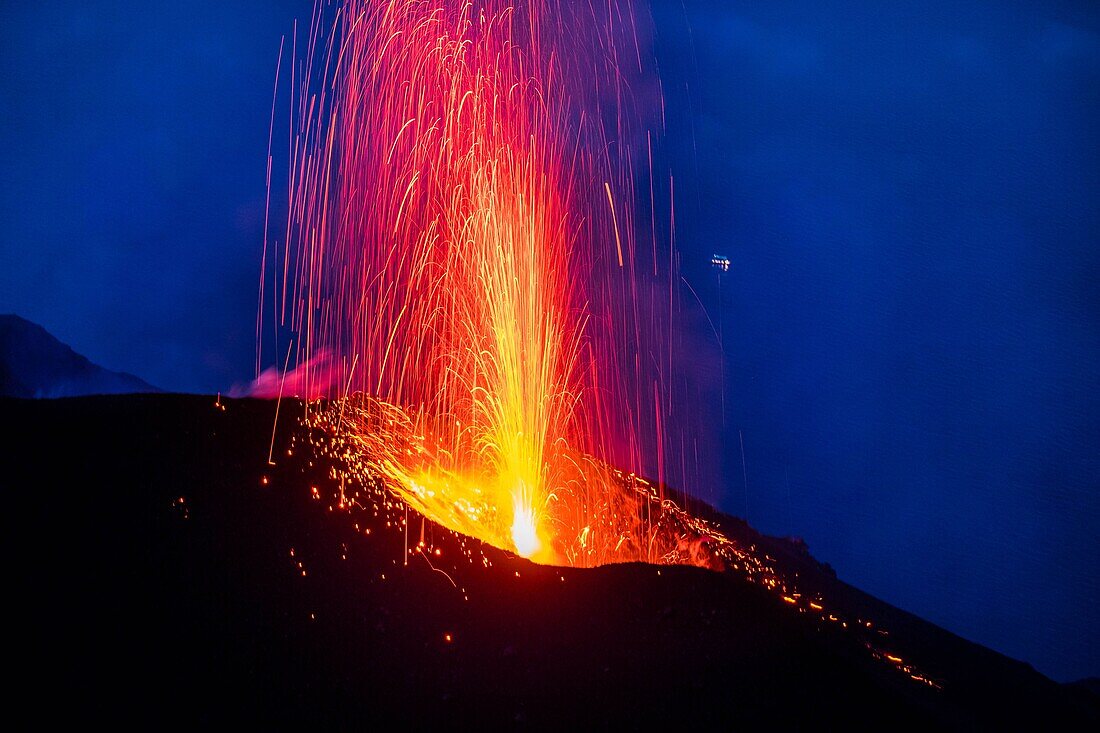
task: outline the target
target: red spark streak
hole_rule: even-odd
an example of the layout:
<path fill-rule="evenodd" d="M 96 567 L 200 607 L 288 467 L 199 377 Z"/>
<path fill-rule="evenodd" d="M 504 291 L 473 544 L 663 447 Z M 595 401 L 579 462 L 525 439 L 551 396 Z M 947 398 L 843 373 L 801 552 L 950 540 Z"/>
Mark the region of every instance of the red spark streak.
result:
<path fill-rule="evenodd" d="M 652 195 L 652 128 L 642 112 L 654 76 L 645 64 L 630 3 L 580 8 L 571 3 L 431 0 L 345 1 L 333 9 L 317 4 L 304 59 L 295 59 L 294 122 L 280 312 L 291 319 L 294 394 L 345 396 L 332 429 L 350 431 L 373 467 L 413 507 L 447 526 L 541 561 L 588 565 L 612 560 L 657 559 L 647 505 L 623 490 L 610 464 L 635 472 L 657 467 L 663 481 L 669 448 L 672 251 L 665 271 L 658 267 L 657 213 L 636 218 L 635 184 L 640 180 Z"/>

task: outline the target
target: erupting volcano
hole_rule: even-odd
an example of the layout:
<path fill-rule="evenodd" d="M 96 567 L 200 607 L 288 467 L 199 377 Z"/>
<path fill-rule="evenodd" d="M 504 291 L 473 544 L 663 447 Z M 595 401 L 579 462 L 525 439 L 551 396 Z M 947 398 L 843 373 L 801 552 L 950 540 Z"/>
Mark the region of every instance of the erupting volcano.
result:
<path fill-rule="evenodd" d="M 587 566 L 617 561 L 685 562 L 703 537 L 671 534 L 661 520 L 663 497 L 635 474 L 656 475 L 662 487 L 671 448 L 670 431 L 675 265 L 671 212 L 671 179 L 657 181 L 653 161 L 661 103 L 654 63 L 644 41 L 646 22 L 628 2 L 597 6 L 549 1 L 347 0 L 333 8 L 317 4 L 305 53 L 295 49 L 288 224 L 282 241 L 266 246 L 263 291 L 274 291 L 275 329 L 258 322 L 284 363 L 295 366 L 296 387 L 304 396 L 336 398 L 312 402 L 306 419 L 330 430 L 371 475 L 383 478 L 411 507 L 447 527 L 543 563 Z"/>
<path fill-rule="evenodd" d="M 4 7 L 7 152 L 11 153 L 0 305 L 35 317 L 0 316 L 0 443 L 12 628 L 9 718 L 75 726 L 346 730 L 862 730 L 885 725 L 926 730 L 1100 729 L 1100 680 L 1058 684 L 1029 663 L 1070 680 L 1095 671 L 1097 578 L 1092 341 L 1081 285 L 1096 171 L 1085 163 L 1095 124 L 1080 93 L 1095 68 L 1087 21 L 1062 9 L 1006 14 L 854 4 L 668 3 L 650 8 L 641 0 L 314 0 L 287 34 L 300 3 L 130 3 L 10 3 Z M 268 125 L 266 202 L 255 155 Z"/>

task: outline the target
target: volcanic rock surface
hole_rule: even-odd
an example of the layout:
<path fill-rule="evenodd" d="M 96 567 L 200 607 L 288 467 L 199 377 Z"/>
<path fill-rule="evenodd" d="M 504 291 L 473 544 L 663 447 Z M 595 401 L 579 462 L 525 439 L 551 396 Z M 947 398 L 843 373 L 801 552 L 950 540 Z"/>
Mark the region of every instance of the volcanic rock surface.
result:
<path fill-rule="evenodd" d="M 774 592 L 735 575 L 693 568 L 629 564 L 582 570 L 540 566 L 434 526 L 398 507 L 344 511 L 332 504 L 335 486 L 324 461 L 301 440 L 300 404 L 283 401 L 276 431 L 275 402 L 158 395 L 36 401 L 0 399 L 0 413 L 13 432 L 0 449 L 8 509 L 9 627 L 10 715 L 56 724 L 102 722 L 127 726 L 241 724 L 254 728 L 386 726 L 555 729 L 687 727 L 823 729 L 855 725 L 957 729 L 1012 728 L 1036 719 L 1062 727 L 1100 722 L 1099 698 L 1083 686 L 1061 686 L 1023 664 L 960 638 L 843 584 L 796 543 L 761 536 L 740 521 L 697 506 L 732 538 L 757 548 L 843 618 L 872 620 L 882 644 L 941 686 L 925 685 L 873 655 L 856 635 L 786 602 Z"/>

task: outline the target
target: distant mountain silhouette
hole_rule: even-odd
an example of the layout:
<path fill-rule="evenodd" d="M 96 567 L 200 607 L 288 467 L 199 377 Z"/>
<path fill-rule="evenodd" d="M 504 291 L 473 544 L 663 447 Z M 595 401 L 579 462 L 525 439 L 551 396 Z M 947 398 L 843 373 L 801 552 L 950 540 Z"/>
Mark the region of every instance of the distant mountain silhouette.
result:
<path fill-rule="evenodd" d="M 127 373 L 110 371 L 93 363 L 57 339 L 42 327 L 16 315 L 0 315 L 0 396 L 24 398 L 50 398 L 105 394 L 142 393 L 162 391 L 135 376 Z"/>

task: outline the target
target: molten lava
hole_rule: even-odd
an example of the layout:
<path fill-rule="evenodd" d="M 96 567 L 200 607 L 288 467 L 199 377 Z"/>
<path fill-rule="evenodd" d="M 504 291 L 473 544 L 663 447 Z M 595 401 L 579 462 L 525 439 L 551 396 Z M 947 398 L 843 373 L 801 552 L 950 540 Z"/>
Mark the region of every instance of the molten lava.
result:
<path fill-rule="evenodd" d="M 658 241 L 655 212 L 641 225 L 635 215 L 635 187 L 647 180 L 651 210 L 653 194 L 650 135 L 630 80 L 646 74 L 631 3 L 580 8 L 571 3 L 498 0 L 345 0 L 334 8 L 318 2 L 304 59 L 294 59 L 294 125 L 290 163 L 289 212 L 283 248 L 273 247 L 278 317 L 294 336 L 286 356 L 306 396 L 324 392 L 340 399 L 311 406 L 315 420 L 342 434 L 409 505 L 442 525 L 542 562 L 588 565 L 617 560 L 668 560 L 669 542 L 658 542 L 651 509 L 611 466 L 662 472 L 670 441 L 667 429 L 672 269 L 670 243 Z"/>

